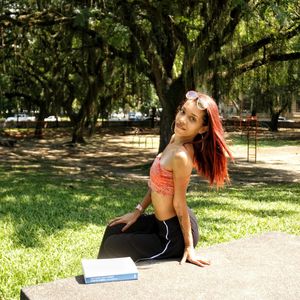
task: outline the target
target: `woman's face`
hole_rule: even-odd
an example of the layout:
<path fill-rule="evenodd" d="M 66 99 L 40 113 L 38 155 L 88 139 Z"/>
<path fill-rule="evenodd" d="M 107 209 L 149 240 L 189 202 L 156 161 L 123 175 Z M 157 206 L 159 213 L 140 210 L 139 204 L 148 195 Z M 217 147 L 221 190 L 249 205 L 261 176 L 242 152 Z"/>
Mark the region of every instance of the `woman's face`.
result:
<path fill-rule="evenodd" d="M 204 117 L 206 114 L 206 110 L 200 110 L 197 106 L 196 101 L 192 100 L 187 100 L 181 108 L 177 114 L 175 120 L 175 128 L 174 130 L 176 135 L 179 135 L 183 137 L 192 139 L 198 134 L 203 133 L 207 131 L 207 126 L 204 126 L 203 121 L 204 123 Z"/>

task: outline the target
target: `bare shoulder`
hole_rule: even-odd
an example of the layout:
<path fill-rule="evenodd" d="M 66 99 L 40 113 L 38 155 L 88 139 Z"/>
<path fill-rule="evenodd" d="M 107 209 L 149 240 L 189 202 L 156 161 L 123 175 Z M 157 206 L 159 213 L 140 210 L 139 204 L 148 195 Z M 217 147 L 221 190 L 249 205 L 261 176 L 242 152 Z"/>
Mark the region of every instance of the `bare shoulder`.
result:
<path fill-rule="evenodd" d="M 173 158 L 173 168 L 179 169 L 181 168 L 190 169 L 193 167 L 193 163 L 189 153 L 184 147 L 179 147 L 175 152 Z"/>

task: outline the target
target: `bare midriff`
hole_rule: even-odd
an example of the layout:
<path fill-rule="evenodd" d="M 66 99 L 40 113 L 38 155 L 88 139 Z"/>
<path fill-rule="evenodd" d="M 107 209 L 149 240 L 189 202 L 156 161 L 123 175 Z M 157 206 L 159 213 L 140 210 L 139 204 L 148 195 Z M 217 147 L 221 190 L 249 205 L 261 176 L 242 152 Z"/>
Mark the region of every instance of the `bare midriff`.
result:
<path fill-rule="evenodd" d="M 173 204 L 173 195 L 165 195 L 158 193 L 154 191 L 151 191 L 151 198 L 156 218 L 161 221 L 169 219 L 175 216 L 176 214 Z"/>

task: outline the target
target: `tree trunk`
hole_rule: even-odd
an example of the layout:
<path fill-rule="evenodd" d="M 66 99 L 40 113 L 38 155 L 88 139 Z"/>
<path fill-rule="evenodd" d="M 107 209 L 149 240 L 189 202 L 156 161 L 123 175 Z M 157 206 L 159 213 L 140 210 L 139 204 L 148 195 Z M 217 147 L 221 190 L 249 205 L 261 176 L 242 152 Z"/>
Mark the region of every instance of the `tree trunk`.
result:
<path fill-rule="evenodd" d="M 279 113 L 273 113 L 271 116 L 270 131 L 275 132 L 279 131 L 278 130 L 278 121 Z"/>
<path fill-rule="evenodd" d="M 85 142 L 84 137 L 84 131 L 85 125 L 87 120 L 91 120 L 90 119 L 96 112 L 93 111 L 93 109 L 97 100 L 99 92 L 101 87 L 101 83 L 99 81 L 99 77 L 96 73 L 94 76 L 89 76 L 89 79 L 87 80 L 88 84 L 88 91 L 83 104 L 82 104 L 79 112 L 76 118 L 75 119 L 75 124 L 72 135 L 72 143 L 83 143 Z"/>
<path fill-rule="evenodd" d="M 159 153 L 163 151 L 169 142 L 173 132 L 172 129 L 172 125 L 174 118 L 170 117 L 174 114 L 169 113 L 166 108 L 164 109 L 163 110 L 160 119 L 160 136 Z"/>
<path fill-rule="evenodd" d="M 279 131 L 278 130 L 278 119 L 281 114 L 287 109 L 288 105 L 288 101 L 286 101 L 282 103 L 279 98 L 278 96 L 276 100 L 277 101 L 271 99 L 271 101 L 269 101 L 269 107 L 271 115 L 271 118 L 270 131 L 275 132 Z M 277 108 L 275 110 L 274 107 L 276 104 Z M 280 106 L 280 108 L 278 107 Z M 279 104 L 280 102 L 280 105 Z"/>
<path fill-rule="evenodd" d="M 43 137 L 43 130 L 45 122 L 44 121 L 45 116 L 46 118 L 47 110 L 45 102 L 40 105 L 40 111 L 37 118 L 35 130 L 34 137 L 39 139 Z"/>
<path fill-rule="evenodd" d="M 84 136 L 84 129 L 83 122 L 77 122 L 74 127 L 72 135 L 72 139 L 71 143 L 75 143 L 73 144 L 80 143 L 85 143 Z"/>
<path fill-rule="evenodd" d="M 34 133 L 34 137 L 40 139 L 43 137 L 43 131 L 44 123 L 43 119 L 38 118 L 36 122 L 35 132 Z"/>
<path fill-rule="evenodd" d="M 166 90 L 167 90 L 166 94 L 160 96 L 160 102 L 163 109 L 162 114 L 160 120 L 160 139 L 159 152 L 162 152 L 168 144 L 173 133 L 173 123 L 176 115 L 176 111 L 181 102 L 184 100 L 185 88 L 183 82 L 181 78 L 178 78 L 174 83 L 169 86 L 166 85 Z"/>

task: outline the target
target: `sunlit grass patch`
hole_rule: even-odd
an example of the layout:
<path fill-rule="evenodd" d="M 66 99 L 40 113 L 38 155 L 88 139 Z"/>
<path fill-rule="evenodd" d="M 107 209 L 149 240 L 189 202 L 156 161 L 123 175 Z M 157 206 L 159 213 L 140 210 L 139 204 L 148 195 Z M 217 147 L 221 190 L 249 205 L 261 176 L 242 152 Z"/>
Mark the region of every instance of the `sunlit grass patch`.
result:
<path fill-rule="evenodd" d="M 299 144 L 299 139 L 291 138 L 293 139 L 286 137 L 287 138 L 279 137 L 267 137 L 263 135 L 258 135 L 257 138 L 257 145 L 260 147 L 271 147 L 292 146 L 298 146 Z M 230 144 L 237 145 L 246 145 L 248 144 L 248 140 L 246 132 L 243 134 L 230 136 Z M 252 133 L 249 140 L 249 141 L 251 145 L 253 145 L 255 141 L 255 137 Z"/>
<path fill-rule="evenodd" d="M 260 186 L 242 186 L 236 187 L 232 186 L 217 190 L 205 189 L 194 187 L 189 196 L 189 202 L 196 212 L 200 224 L 199 229 L 202 236 L 202 245 L 209 245 L 243 237 L 248 235 L 271 231 L 281 231 L 293 234 L 299 234 L 300 230 L 300 209 L 298 197 L 300 193 L 300 187 L 296 184 L 265 184 Z"/>
<path fill-rule="evenodd" d="M 105 225 L 110 218 L 132 210 L 142 198 L 147 189 L 145 181 L 131 180 L 125 177 L 77 176 L 65 176 L 51 173 L 48 169 L 30 170 L 16 168 L 9 171 L 0 170 L 1 185 L 0 190 L 0 299 L 18 299 L 21 287 L 40 283 L 81 274 L 81 258 L 86 257 L 96 257 Z M 299 234 L 299 210 L 298 196 L 300 192 L 299 186 L 295 184 L 268 184 L 252 186 L 246 185 L 230 186 L 219 190 L 209 189 L 205 183 L 192 185 L 188 195 L 188 202 L 199 220 L 200 240 L 198 248 L 267 231 L 281 231 L 293 234 Z"/>

